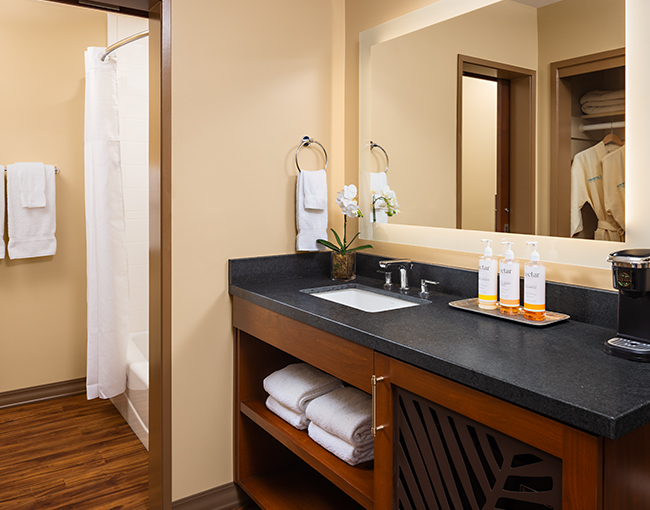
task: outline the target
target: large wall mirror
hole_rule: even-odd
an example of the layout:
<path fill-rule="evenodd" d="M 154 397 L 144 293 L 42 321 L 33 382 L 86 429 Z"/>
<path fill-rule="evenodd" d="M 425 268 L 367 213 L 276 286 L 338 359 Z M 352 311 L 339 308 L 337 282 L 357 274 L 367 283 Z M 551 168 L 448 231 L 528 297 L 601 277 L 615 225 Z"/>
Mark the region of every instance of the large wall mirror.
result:
<path fill-rule="evenodd" d="M 648 244 L 647 229 L 638 218 L 640 212 L 650 213 L 635 185 L 647 181 L 643 164 L 635 165 L 635 146 L 626 143 L 642 136 L 633 126 L 643 124 L 639 113 L 648 103 L 642 94 L 644 74 L 640 53 L 650 50 L 643 30 L 635 28 L 632 12 L 644 13 L 644 0 L 443 0 L 360 34 L 360 177 L 363 239 L 480 253 L 479 238 L 489 231 L 496 242 L 503 237 L 538 237 L 549 261 L 606 268 L 606 254 L 622 247 Z M 579 240 L 569 228 L 572 206 L 566 178 L 576 154 L 603 142 L 610 133 L 622 141 L 627 161 L 626 188 L 622 194 L 627 216 L 622 237 L 605 237 L 585 232 Z M 385 175 L 400 204 L 400 214 L 378 223 L 372 221 L 370 191 L 387 165 L 383 151 L 373 150 L 370 141 L 380 145 L 390 158 L 390 169 Z M 582 112 L 579 99 L 591 90 L 625 90 L 627 105 L 601 119 Z M 501 202 L 512 216 L 498 217 L 499 167 L 504 159 L 509 160 L 510 201 Z M 509 112 L 503 109 L 504 83 L 510 98 Z M 568 114 L 557 116 L 558 101 L 563 101 Z M 609 123 L 610 128 L 597 130 L 584 126 Z M 504 135 L 503 118 L 510 127 L 510 134 Z M 614 153 L 621 145 L 607 144 L 608 150 Z M 479 120 L 499 119 L 480 126 Z"/>

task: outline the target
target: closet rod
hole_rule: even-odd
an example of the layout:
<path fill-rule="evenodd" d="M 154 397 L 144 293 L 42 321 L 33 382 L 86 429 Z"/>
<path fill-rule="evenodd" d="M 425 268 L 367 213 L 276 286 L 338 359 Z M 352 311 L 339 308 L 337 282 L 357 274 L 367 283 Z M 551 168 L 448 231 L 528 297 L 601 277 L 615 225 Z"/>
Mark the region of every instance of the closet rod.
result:
<path fill-rule="evenodd" d="M 55 166 L 55 174 L 58 174 L 60 172 L 59 168 Z M 2 167 L 5 172 L 7 171 L 6 166 L 2 166 Z"/>
<path fill-rule="evenodd" d="M 625 127 L 625 121 L 619 121 L 617 122 L 604 123 L 594 124 L 581 124 L 579 129 L 583 132 L 587 131 L 612 129 L 623 128 Z"/>
<path fill-rule="evenodd" d="M 149 31 L 144 31 L 130 36 L 123 39 L 107 47 L 105 53 L 103 53 L 100 59 L 103 62 L 108 55 L 112 52 L 125 45 L 145 37 L 149 37 Z"/>

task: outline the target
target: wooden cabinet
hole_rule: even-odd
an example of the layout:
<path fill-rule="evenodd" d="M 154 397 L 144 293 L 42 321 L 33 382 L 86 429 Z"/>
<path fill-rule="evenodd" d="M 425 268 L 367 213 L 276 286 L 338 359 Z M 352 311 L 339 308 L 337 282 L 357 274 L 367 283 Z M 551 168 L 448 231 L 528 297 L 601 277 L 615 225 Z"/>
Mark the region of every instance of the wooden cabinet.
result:
<path fill-rule="evenodd" d="M 531 510 L 541 508 L 573 510 L 647 510 L 650 506 L 650 427 L 646 425 L 618 440 L 610 440 L 584 432 L 376 352 L 367 348 L 235 297 L 234 301 L 235 353 L 235 482 L 247 492 L 263 510 L 315 509 L 320 510 L 363 509 L 374 510 L 437 508 L 423 499 L 435 497 L 432 477 L 446 478 L 451 486 L 441 490 L 456 508 L 492 510 L 496 499 L 504 510 Z M 377 375 L 376 402 L 378 431 L 375 440 L 375 464 L 351 467 L 314 443 L 305 432 L 296 430 L 266 409 L 262 380 L 270 373 L 298 360 L 304 361 L 368 393 L 372 393 L 371 378 Z M 409 439 L 399 420 L 412 421 L 408 412 L 421 414 L 429 447 L 405 462 L 427 464 L 429 468 L 413 470 L 428 473 L 415 494 L 400 497 L 401 486 L 408 482 L 400 481 L 400 461 L 404 471 L 403 446 Z M 485 473 L 467 468 L 472 458 L 492 467 L 495 481 L 481 480 Z M 506 463 L 490 459 L 490 451 L 509 451 L 504 457 L 520 459 Z M 459 492 L 472 485 L 480 487 L 483 497 L 463 496 Z M 437 462 L 450 464 L 447 474 L 435 475 L 431 466 Z M 532 457 L 540 460 L 537 471 L 529 467 Z M 526 497 L 526 492 L 547 491 L 547 495 Z M 449 433 L 459 438 L 443 440 L 435 436 Z M 495 491 L 504 489 L 511 492 L 500 500 Z M 447 420 L 442 426 L 432 425 L 436 420 Z M 400 407 L 412 409 L 400 416 Z M 452 508 L 443 501 L 438 508 Z M 475 451 L 472 442 L 483 446 Z M 470 434 L 460 430 L 460 423 Z M 511 474 L 515 480 L 504 481 Z"/>
<path fill-rule="evenodd" d="M 236 334 L 235 361 L 235 482 L 247 492 L 262 509 L 303 510 L 307 508 L 316 510 L 369 509 L 374 508 L 374 470 L 367 465 L 352 467 L 328 452 L 310 439 L 305 431 L 298 431 L 265 408 L 266 395 L 262 386 L 263 379 L 274 371 L 297 361 L 303 361 L 369 393 L 373 368 L 373 351 L 367 348 L 234 297 L 233 319 Z"/>

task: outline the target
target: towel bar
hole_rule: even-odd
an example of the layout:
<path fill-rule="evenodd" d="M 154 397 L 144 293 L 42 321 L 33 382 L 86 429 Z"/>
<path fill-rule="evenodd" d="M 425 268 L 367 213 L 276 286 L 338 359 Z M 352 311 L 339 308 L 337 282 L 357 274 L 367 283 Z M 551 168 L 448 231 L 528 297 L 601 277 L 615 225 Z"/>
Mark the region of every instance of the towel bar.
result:
<path fill-rule="evenodd" d="M 55 174 L 58 174 L 60 172 L 59 168 L 55 166 Z M 2 168 L 6 173 L 6 166 L 3 165 Z"/>
<path fill-rule="evenodd" d="M 389 169 L 389 158 L 385 149 L 379 145 L 372 141 L 370 141 L 370 150 L 371 150 L 376 147 L 380 149 L 384 154 L 386 159 L 386 165 L 385 172 L 387 173 Z"/>
<path fill-rule="evenodd" d="M 296 165 L 299 171 L 303 171 L 302 170 L 299 165 L 298 160 L 298 156 L 299 152 L 303 146 L 306 147 L 313 143 L 317 144 L 323 150 L 325 157 L 325 165 L 324 170 L 327 170 L 328 158 L 327 153 L 325 149 L 322 144 L 308 136 L 304 136 L 302 139 L 300 144 L 296 152 L 295 159 Z"/>

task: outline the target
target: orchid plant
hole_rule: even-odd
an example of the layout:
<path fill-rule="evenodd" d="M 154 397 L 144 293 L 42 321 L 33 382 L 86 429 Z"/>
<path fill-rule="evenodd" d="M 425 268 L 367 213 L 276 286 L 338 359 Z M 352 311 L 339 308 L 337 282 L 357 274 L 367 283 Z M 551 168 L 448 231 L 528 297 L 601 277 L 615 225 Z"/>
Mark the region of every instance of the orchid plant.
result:
<path fill-rule="evenodd" d="M 339 192 L 335 201 L 339 206 L 344 217 L 344 228 L 343 241 L 334 229 L 331 229 L 336 239 L 337 245 L 323 239 L 318 239 L 317 242 L 337 253 L 342 254 L 348 253 L 364 249 L 372 248 L 371 244 L 350 248 L 351 244 L 358 238 L 359 234 L 358 231 L 351 241 L 347 242 L 347 217 L 355 218 L 364 216 L 358 206 L 357 198 L 357 188 L 353 184 L 348 186 L 344 186 L 344 189 Z"/>
<path fill-rule="evenodd" d="M 390 217 L 397 215 L 400 212 L 395 193 L 389 186 L 385 186 L 377 190 L 371 190 L 372 198 L 373 222 L 376 222 L 376 211 L 383 211 Z"/>

